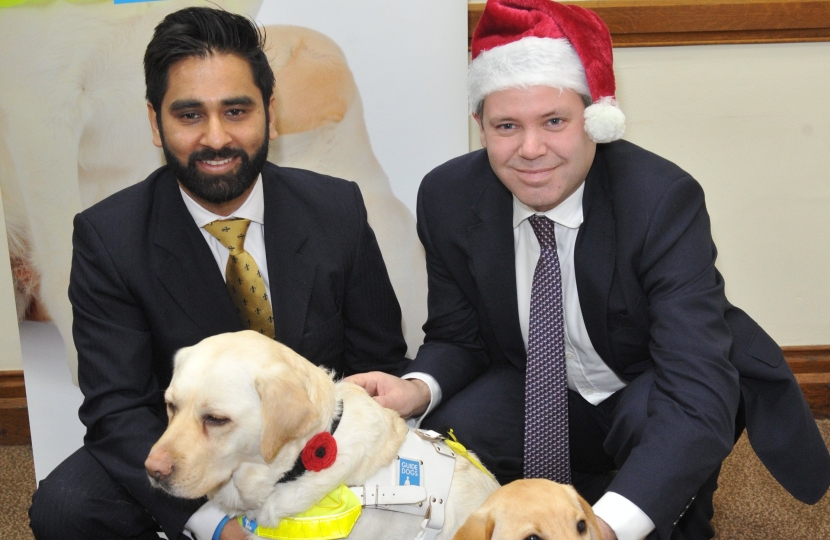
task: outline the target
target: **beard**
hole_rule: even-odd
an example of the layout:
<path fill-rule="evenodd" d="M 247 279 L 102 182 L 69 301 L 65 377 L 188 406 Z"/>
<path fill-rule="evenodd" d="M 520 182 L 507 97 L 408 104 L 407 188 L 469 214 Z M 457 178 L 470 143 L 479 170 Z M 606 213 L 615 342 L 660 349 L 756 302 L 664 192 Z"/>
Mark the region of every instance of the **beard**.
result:
<path fill-rule="evenodd" d="M 241 196 L 255 181 L 259 175 L 266 161 L 269 147 L 266 126 L 266 134 L 263 138 L 263 142 L 253 155 L 249 156 L 242 148 L 236 147 L 223 148 L 219 150 L 204 149 L 195 151 L 189 155 L 187 164 L 180 161 L 168 147 L 162 134 L 161 141 L 167 165 L 184 188 L 198 198 L 214 204 L 222 204 Z M 228 159 L 228 158 L 240 157 L 240 163 L 237 170 L 217 175 L 200 172 L 197 167 L 197 161 L 208 161 Z"/>

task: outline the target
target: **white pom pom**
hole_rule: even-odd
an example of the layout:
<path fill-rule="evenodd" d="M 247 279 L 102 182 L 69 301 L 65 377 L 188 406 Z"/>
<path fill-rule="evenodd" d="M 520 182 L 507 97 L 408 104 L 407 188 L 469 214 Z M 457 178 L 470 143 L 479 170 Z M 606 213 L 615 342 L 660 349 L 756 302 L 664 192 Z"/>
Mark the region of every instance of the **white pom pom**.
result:
<path fill-rule="evenodd" d="M 594 142 L 599 143 L 607 143 L 620 139 L 623 135 L 625 131 L 625 117 L 623 113 L 619 108 L 616 101 L 613 97 L 603 97 L 598 101 L 586 108 L 584 112 L 585 126 L 585 131 Z"/>

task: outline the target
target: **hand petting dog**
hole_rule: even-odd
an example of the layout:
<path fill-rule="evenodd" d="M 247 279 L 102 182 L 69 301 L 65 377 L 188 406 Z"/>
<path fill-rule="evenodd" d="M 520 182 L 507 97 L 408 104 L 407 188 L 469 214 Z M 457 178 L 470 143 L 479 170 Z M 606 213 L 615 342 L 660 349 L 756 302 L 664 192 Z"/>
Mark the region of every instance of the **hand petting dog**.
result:
<path fill-rule="evenodd" d="M 360 386 L 383 407 L 394 410 L 399 413 L 402 418 L 408 418 L 412 416 L 418 416 L 424 413 L 429 405 L 431 396 L 429 388 L 423 381 L 416 379 L 403 379 L 381 372 L 369 372 L 353 375 L 344 379 Z"/>

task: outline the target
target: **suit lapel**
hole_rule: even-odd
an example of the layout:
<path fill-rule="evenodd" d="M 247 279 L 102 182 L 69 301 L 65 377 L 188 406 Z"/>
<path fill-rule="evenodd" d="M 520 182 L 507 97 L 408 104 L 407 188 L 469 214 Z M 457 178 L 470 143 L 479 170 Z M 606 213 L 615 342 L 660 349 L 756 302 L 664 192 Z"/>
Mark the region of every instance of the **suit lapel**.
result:
<path fill-rule="evenodd" d="M 158 278 L 176 302 L 208 336 L 243 329 L 214 258 L 182 199 L 177 183 L 168 170 L 164 177 L 159 179 L 155 195 L 153 240 L 159 255 L 155 271 Z"/>
<path fill-rule="evenodd" d="M 268 271 L 275 323 L 275 334 L 277 340 L 292 348 L 297 350 L 301 342 L 316 269 L 316 264 L 299 253 L 307 238 L 305 222 L 309 218 L 291 203 L 293 196 L 279 177 L 280 173 L 278 168 L 267 163 L 263 171 L 263 190 L 265 205 L 265 242 Z"/>
<path fill-rule="evenodd" d="M 584 219 L 579 231 L 576 243 L 574 257 L 575 273 L 580 304 L 587 331 L 595 350 L 606 363 L 610 363 L 611 353 L 607 328 L 608 299 L 615 266 L 616 243 L 615 232 L 615 222 L 611 205 L 609 180 L 602 153 L 602 147 L 598 145 L 596 157 L 587 177 L 583 197 L 583 209 Z"/>
<path fill-rule="evenodd" d="M 479 222 L 469 228 L 472 265 L 480 296 L 480 302 L 484 307 L 499 346 L 511 362 L 521 369 L 526 367 L 526 355 L 518 315 L 515 266 L 515 251 L 512 221 L 512 196 L 491 170 L 488 163 L 486 170 L 481 172 L 481 176 L 486 178 L 486 187 L 472 208 Z"/>

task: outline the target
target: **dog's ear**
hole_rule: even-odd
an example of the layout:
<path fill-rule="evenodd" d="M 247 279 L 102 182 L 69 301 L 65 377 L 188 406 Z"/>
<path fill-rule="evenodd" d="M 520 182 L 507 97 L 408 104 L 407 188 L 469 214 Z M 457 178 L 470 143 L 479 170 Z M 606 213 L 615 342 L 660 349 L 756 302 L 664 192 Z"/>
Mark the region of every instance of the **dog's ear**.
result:
<path fill-rule="evenodd" d="M 489 513 L 479 510 L 469 516 L 467 520 L 453 537 L 453 540 L 491 540 L 492 535 L 495 523 Z"/>
<path fill-rule="evenodd" d="M 303 435 L 315 417 L 316 411 L 301 380 L 289 370 L 274 370 L 257 378 L 255 384 L 262 403 L 262 419 L 261 452 L 267 463 L 272 462 L 283 446 L 289 441 Z"/>
<path fill-rule="evenodd" d="M 578 495 L 577 496 L 578 500 L 586 517 L 587 524 L 590 535 L 590 540 L 601 540 L 602 536 L 594 513 L 591 506 L 590 506 L 585 499 Z"/>
<path fill-rule="evenodd" d="M 282 66 L 272 66 L 277 76 L 274 93 L 277 111 L 272 120 L 281 135 L 304 132 L 326 125 L 339 123 L 345 116 L 356 92 L 355 82 L 346 60 L 338 46 L 327 37 L 313 31 L 281 26 L 267 27 L 269 41 L 279 40 L 290 45 L 291 55 Z"/>

